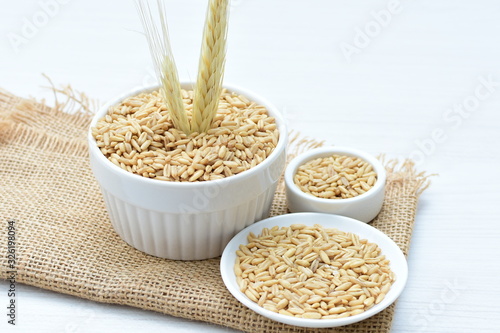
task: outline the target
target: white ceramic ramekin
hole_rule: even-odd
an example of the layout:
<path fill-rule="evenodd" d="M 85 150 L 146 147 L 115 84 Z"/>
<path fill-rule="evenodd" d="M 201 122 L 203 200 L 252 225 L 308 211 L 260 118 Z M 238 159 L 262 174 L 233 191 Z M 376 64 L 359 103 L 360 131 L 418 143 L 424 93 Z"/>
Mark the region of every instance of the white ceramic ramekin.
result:
<path fill-rule="evenodd" d="M 201 260 L 221 255 L 225 246 L 235 234 L 247 226 L 268 216 L 277 184 L 285 166 L 286 158 L 287 131 L 284 120 L 275 106 L 259 95 L 233 85 L 223 85 L 232 92 L 244 95 L 248 99 L 266 107 L 270 115 L 275 117 L 280 135 L 277 147 L 261 164 L 241 173 L 224 179 L 201 182 L 170 182 L 151 179 L 127 172 L 110 162 L 99 150 L 89 129 L 88 137 L 91 167 L 103 193 L 104 199 L 113 227 L 124 241 L 141 251 L 159 257 L 178 260 Z M 158 86 L 136 89 L 106 103 L 95 115 L 90 126 L 95 126 L 96 122 L 106 114 L 110 106 L 115 105 L 127 97 L 155 90 Z M 192 82 L 181 85 L 186 89 L 192 89 Z"/>
<path fill-rule="evenodd" d="M 285 175 L 286 192 L 288 207 L 291 212 L 314 212 L 336 214 L 353 218 L 365 222 L 369 222 L 376 217 L 382 207 L 385 193 L 386 173 L 385 168 L 380 161 L 371 155 L 362 151 L 353 148 L 332 146 L 314 149 L 300 155 L 293 159 L 286 168 Z M 344 155 L 360 158 L 372 165 L 373 169 L 377 174 L 377 180 L 373 187 L 365 193 L 352 198 L 342 199 L 331 199 L 319 198 L 305 193 L 295 184 L 293 179 L 299 167 L 304 164 L 313 159 L 327 157 L 334 154 Z"/>

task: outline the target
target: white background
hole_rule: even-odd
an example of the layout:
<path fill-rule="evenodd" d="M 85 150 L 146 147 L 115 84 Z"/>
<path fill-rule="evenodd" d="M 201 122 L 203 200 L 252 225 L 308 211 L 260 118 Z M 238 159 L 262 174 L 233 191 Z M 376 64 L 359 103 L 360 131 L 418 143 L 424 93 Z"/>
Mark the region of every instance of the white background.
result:
<path fill-rule="evenodd" d="M 254 90 L 274 102 L 284 114 L 291 128 L 331 144 L 352 146 L 375 154 L 384 153 L 389 157 L 416 159 L 419 170 L 439 174 L 421 197 L 408 260 L 410 272 L 408 284 L 397 305 L 393 332 L 497 332 L 500 325 L 499 287 L 500 213 L 500 148 L 500 1 L 421 0 L 417 1 L 279 0 L 233 0 L 230 22 L 226 81 Z M 61 0 L 55 8 L 56 0 L 18 1 L 0 0 L 0 87 L 20 96 L 53 99 L 41 74 L 46 73 L 57 85 L 70 83 L 73 87 L 103 101 L 136 86 L 154 82 L 152 66 L 133 1 Z M 226 328 L 176 318 L 128 307 L 101 304 L 18 284 L 18 324 L 14 329 L 6 324 L 7 284 L 2 280 L 0 287 L 0 330 L 11 332 L 125 332 L 161 330 L 167 332 L 229 332 Z M 181 79 L 195 79 L 206 0 L 170 1 L 167 5 L 172 44 Z"/>

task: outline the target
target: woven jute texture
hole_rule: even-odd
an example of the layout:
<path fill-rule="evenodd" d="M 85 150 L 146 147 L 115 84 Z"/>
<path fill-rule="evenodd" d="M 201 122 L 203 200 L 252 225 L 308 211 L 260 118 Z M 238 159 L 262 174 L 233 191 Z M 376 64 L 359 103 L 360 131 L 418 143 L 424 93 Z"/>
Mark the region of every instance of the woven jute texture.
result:
<path fill-rule="evenodd" d="M 7 227 L 9 223 L 16 227 L 15 242 L 16 260 L 14 269 L 17 282 L 100 302 L 127 305 L 180 317 L 221 325 L 248 332 L 389 332 L 394 311 L 394 305 L 375 316 L 357 324 L 332 329 L 305 329 L 274 322 L 251 311 L 242 305 L 226 290 L 219 272 L 219 258 L 201 261 L 172 261 L 149 256 L 127 245 L 114 231 L 109 220 L 99 188 L 91 173 L 87 154 L 86 133 L 91 116 L 88 112 L 79 112 L 72 115 L 63 112 L 64 104 L 51 109 L 40 103 L 19 98 L 0 90 L 0 252 L 0 279 L 9 279 L 13 269 L 9 266 L 6 255 L 8 250 Z M 388 172 L 386 197 L 382 211 L 371 224 L 388 235 L 407 253 L 409 246 L 416 210 L 418 196 L 428 184 L 425 175 L 416 173 L 410 163 L 386 163 Z M 283 187 L 280 183 L 272 208 L 272 215 L 287 213 Z M 322 144 L 314 141 L 295 139 L 295 154 Z"/>

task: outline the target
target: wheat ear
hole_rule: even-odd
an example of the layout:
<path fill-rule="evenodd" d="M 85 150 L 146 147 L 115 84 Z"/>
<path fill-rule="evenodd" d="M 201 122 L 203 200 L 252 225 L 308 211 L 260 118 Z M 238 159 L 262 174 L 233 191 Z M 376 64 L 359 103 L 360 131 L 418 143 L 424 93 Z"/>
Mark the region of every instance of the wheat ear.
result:
<path fill-rule="evenodd" d="M 143 0 L 137 0 L 136 2 L 147 39 L 155 68 L 156 74 L 161 84 L 161 94 L 166 104 L 173 123 L 174 127 L 190 135 L 191 130 L 182 99 L 180 83 L 170 44 L 164 5 L 160 0 L 157 1 L 157 5 L 161 24 L 161 31 L 154 22 L 148 2 Z"/>
<path fill-rule="evenodd" d="M 206 132 L 210 127 L 218 109 L 219 99 L 221 94 L 224 71 L 226 49 L 227 29 L 229 6 L 229 0 L 210 0 L 205 24 L 197 79 L 194 93 L 193 108 L 191 127 L 194 132 Z"/>

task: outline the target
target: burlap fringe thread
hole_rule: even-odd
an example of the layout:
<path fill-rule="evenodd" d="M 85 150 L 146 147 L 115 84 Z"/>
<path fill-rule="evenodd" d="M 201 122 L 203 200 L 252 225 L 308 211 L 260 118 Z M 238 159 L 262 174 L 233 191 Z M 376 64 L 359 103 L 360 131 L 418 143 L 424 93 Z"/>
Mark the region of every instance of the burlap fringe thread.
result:
<path fill-rule="evenodd" d="M 89 169 L 86 142 L 87 127 L 91 119 L 89 99 L 72 98 L 51 108 L 32 100 L 28 101 L 0 91 L 0 173 L 2 180 L 0 187 L 0 210 L 2 230 L 6 230 L 7 219 L 15 219 L 17 224 L 17 282 L 101 302 L 128 305 L 180 317 L 203 321 L 249 332 L 359 332 L 386 333 L 390 331 L 394 308 L 394 304 L 377 315 L 360 323 L 332 329 L 307 329 L 276 323 L 249 310 L 233 298 L 223 285 L 218 268 L 219 259 L 190 262 L 172 261 L 149 256 L 126 245 L 112 229 L 98 188 Z M 381 213 L 371 224 L 387 234 L 407 253 L 412 231 L 418 197 L 429 184 L 428 175 L 417 173 L 411 161 L 387 161 L 388 177 L 386 199 Z M 290 133 L 289 157 L 324 144 L 313 139 L 302 138 L 298 133 Z M 287 213 L 284 187 L 281 183 L 275 195 L 271 215 Z M 0 278 L 7 279 L 9 267 L 3 255 L 0 259 Z M 6 254 L 6 241 L 3 235 L 0 250 Z M 77 95 L 69 88 L 63 94 Z M 76 108 L 84 111 L 75 113 Z"/>

